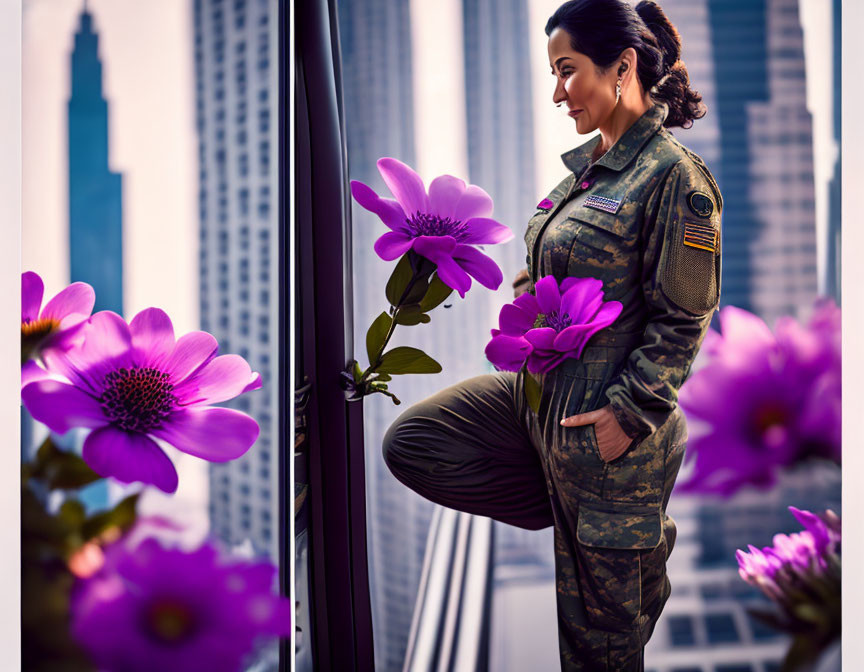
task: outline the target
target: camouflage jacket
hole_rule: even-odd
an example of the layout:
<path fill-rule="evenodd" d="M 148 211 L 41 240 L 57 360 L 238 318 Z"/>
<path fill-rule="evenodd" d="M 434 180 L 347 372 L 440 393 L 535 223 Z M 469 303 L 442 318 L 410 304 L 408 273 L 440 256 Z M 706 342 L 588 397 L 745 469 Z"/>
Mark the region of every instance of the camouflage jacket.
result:
<path fill-rule="evenodd" d="M 638 119 L 602 157 L 589 167 L 591 156 L 600 140 L 600 135 L 561 156 L 570 173 L 548 196 L 552 207 L 540 210 L 530 219 L 525 236 L 531 290 L 538 278 L 552 273 L 559 281 L 568 276 L 600 278 L 603 282 L 605 300 L 620 300 L 624 309 L 614 324 L 595 335 L 588 344 L 601 343 L 611 335 L 632 335 L 633 348 L 604 392 L 623 430 L 638 443 L 656 431 L 676 408 L 678 390 L 686 378 L 719 302 L 721 269 L 720 238 L 722 198 L 716 183 L 701 158 L 683 146 L 663 125 L 669 110 L 665 103 L 657 102 Z"/>

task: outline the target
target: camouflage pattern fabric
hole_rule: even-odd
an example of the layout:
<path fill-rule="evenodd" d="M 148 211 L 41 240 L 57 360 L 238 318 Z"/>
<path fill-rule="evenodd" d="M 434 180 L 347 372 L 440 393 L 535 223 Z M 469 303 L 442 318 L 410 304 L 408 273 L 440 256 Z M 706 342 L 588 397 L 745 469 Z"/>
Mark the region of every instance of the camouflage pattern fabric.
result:
<path fill-rule="evenodd" d="M 600 136 L 562 156 L 571 173 L 548 196 L 554 205 L 532 216 L 525 236 L 531 285 L 545 275 L 600 278 L 606 300 L 620 300 L 625 308 L 615 323 L 592 337 L 579 360 L 570 359 L 539 378 L 543 394 L 536 414 L 526 406 L 523 375 L 503 372 L 476 377 L 446 389 L 406 410 L 390 427 L 383 443 L 385 460 L 396 477 L 418 493 L 440 504 L 533 530 L 554 524 L 559 646 L 563 671 L 636 672 L 644 669 L 643 651 L 671 591 L 665 565 L 675 541 L 675 523 L 665 512 L 684 453 L 688 428 L 677 403 L 677 392 L 687 376 L 719 301 L 721 195 L 705 164 L 662 127 L 669 108 L 657 102 L 594 165 L 589 162 Z M 559 419 L 609 405 L 632 442 L 625 454 L 607 464 L 600 456 L 593 426 L 561 427 Z"/>

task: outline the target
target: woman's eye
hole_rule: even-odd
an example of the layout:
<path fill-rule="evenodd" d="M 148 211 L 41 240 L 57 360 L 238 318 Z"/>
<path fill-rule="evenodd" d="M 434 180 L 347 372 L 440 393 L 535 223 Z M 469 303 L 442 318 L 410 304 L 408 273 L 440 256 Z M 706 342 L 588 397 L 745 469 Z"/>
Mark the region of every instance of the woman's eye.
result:
<path fill-rule="evenodd" d="M 560 77 L 565 79 L 572 75 L 574 71 L 570 69 L 566 69 L 568 70 L 562 70 L 560 73 Z"/>

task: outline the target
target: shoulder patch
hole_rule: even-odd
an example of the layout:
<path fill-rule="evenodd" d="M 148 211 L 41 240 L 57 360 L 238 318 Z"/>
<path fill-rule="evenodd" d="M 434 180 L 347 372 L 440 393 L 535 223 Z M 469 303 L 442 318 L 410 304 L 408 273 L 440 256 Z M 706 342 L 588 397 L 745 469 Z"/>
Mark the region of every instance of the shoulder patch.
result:
<path fill-rule="evenodd" d="M 714 210 L 714 204 L 710 196 L 700 191 L 691 191 L 688 196 L 688 204 L 693 213 L 701 217 L 707 218 L 710 217 Z"/>
<path fill-rule="evenodd" d="M 708 224 L 697 223 L 684 220 L 684 235 L 683 244 L 692 247 L 713 252 L 717 249 L 717 241 L 719 230 Z"/>

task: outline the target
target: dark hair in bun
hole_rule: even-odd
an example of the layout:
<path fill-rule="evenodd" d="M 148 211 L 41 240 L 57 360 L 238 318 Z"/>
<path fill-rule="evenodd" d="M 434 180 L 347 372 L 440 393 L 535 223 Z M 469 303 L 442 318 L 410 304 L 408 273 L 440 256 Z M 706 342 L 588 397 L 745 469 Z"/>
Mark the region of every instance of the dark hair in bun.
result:
<path fill-rule="evenodd" d="M 651 0 L 643 0 L 634 8 L 623 0 L 570 0 L 558 8 L 548 21 L 545 28 L 547 36 L 558 27 L 569 33 L 572 49 L 588 56 L 600 68 L 605 70 L 613 64 L 625 49 L 632 47 L 637 52 L 637 76 L 644 90 L 650 93 L 652 99 L 667 103 L 670 110 L 664 126 L 689 128 L 695 119 L 703 117 L 706 112 L 701 95 L 690 88 L 689 76 L 684 62 L 680 60 L 681 48 L 680 35 L 659 6 Z"/>

